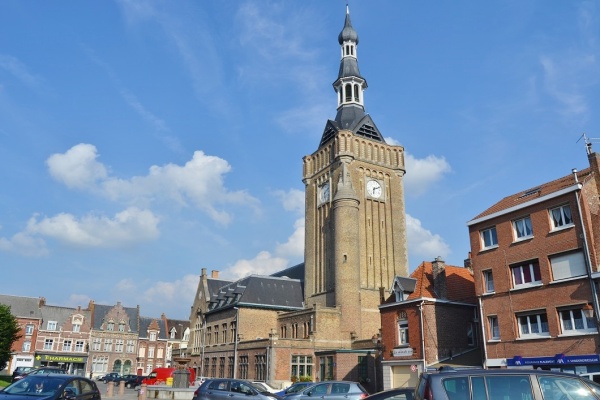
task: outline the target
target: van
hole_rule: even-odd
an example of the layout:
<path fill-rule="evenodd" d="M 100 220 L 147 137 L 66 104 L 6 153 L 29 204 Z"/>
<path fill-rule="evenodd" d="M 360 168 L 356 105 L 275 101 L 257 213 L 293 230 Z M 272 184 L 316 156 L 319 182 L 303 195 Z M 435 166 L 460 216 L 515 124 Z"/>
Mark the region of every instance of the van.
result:
<path fill-rule="evenodd" d="M 535 400 L 600 399 L 600 385 L 590 380 L 574 374 L 535 369 L 498 369 L 490 370 L 476 369 L 454 370 L 450 368 L 436 372 L 425 372 L 421 374 L 414 396 L 414 400 L 470 400 L 520 399 Z"/>
<path fill-rule="evenodd" d="M 163 368 L 157 368 L 153 369 L 151 373 L 144 379 L 142 383 L 148 385 L 172 385 L 173 381 L 173 373 L 179 368 L 171 367 L 169 368 L 165 367 Z M 189 372 L 189 380 L 190 386 L 193 386 L 195 379 L 195 370 L 192 368 L 187 368 Z"/>

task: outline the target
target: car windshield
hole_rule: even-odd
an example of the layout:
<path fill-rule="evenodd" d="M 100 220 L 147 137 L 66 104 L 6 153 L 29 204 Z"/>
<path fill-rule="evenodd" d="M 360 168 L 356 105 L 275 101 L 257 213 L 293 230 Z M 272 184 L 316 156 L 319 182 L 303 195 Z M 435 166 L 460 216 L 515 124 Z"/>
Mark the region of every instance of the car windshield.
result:
<path fill-rule="evenodd" d="M 13 394 L 37 396 L 50 396 L 56 393 L 60 389 L 63 382 L 63 379 L 48 376 L 36 375 L 31 375 L 8 386 L 3 390 L 2 394 Z"/>

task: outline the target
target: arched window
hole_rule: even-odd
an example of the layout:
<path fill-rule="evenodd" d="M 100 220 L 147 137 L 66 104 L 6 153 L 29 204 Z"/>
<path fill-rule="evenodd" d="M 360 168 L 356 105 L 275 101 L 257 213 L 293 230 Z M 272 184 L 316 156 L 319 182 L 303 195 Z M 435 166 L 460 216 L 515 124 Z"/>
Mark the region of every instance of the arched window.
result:
<path fill-rule="evenodd" d="M 352 101 L 352 88 L 351 84 L 346 84 L 345 89 L 345 101 L 348 102 Z"/>
<path fill-rule="evenodd" d="M 346 45 L 346 48 L 345 55 L 349 55 L 350 53 L 350 46 L 348 45 Z"/>
<path fill-rule="evenodd" d="M 113 370 L 111 371 L 116 372 L 122 374 L 122 369 L 121 371 L 122 364 L 121 360 L 115 360 L 113 366 Z"/>
<path fill-rule="evenodd" d="M 339 103 L 341 104 L 343 101 L 343 87 L 340 87 L 339 90 Z"/>
<path fill-rule="evenodd" d="M 354 87 L 354 100 L 357 102 L 359 102 L 359 85 L 355 84 Z"/>

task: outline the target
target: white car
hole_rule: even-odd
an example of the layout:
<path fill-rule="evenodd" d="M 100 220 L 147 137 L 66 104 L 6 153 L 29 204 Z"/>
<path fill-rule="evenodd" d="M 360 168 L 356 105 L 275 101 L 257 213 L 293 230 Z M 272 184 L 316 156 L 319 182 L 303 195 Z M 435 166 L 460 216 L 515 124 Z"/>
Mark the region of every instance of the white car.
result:
<path fill-rule="evenodd" d="M 257 381 L 253 381 L 252 384 L 256 387 L 262 388 L 263 390 L 264 391 L 272 393 L 274 393 L 278 391 L 279 390 L 272 387 L 264 382 Z"/>

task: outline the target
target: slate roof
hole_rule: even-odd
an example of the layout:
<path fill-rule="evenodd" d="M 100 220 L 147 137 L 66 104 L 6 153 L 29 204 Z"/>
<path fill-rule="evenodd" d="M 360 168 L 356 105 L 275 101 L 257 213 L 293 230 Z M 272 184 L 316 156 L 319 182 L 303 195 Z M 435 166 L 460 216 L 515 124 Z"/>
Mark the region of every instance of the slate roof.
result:
<path fill-rule="evenodd" d="M 185 320 L 167 319 L 167 325 L 166 329 L 168 330 L 166 333 L 169 338 L 170 336 L 170 332 L 173 328 L 174 329 L 176 330 L 176 334 L 175 338 L 178 339 L 183 339 L 183 336 L 186 329 L 190 327 L 190 322 L 189 320 Z"/>
<path fill-rule="evenodd" d="M 301 263 L 296 265 L 275 273 L 271 274 L 272 277 L 286 277 L 292 279 L 297 279 L 304 282 L 305 268 L 305 263 Z"/>
<path fill-rule="evenodd" d="M 469 269 L 455 266 L 445 265 L 446 276 L 447 300 L 459 302 L 476 303 L 476 297 L 473 274 Z M 432 266 L 432 262 L 423 262 L 411 273 L 410 277 L 418 280 L 414 292 L 408 296 L 408 300 L 416 299 L 424 297 L 429 298 L 438 298 L 434 290 Z"/>
<path fill-rule="evenodd" d="M 116 305 L 110 305 L 93 304 L 93 330 L 99 330 L 108 312 L 113 309 Z M 123 307 L 125 311 L 127 316 L 130 329 L 132 333 L 139 333 L 138 320 L 138 308 L 128 307 Z"/>
<path fill-rule="evenodd" d="M 12 315 L 16 317 L 21 318 L 42 319 L 40 304 L 41 299 L 39 298 L 5 295 L 0 294 L 0 303 L 5 305 L 10 306 Z"/>
<path fill-rule="evenodd" d="M 163 319 L 161 318 L 146 317 L 140 316 L 139 319 L 139 338 L 149 338 L 148 330 L 152 322 L 156 321 L 159 327 L 158 339 L 167 339 L 167 334 L 165 324 Z"/>
<path fill-rule="evenodd" d="M 45 322 L 41 329 L 46 329 L 47 321 L 56 321 L 58 327 L 62 327 L 66 321 L 70 321 L 72 316 L 77 313 L 83 315 L 89 322 L 90 311 L 83 310 L 75 308 L 48 305 L 44 305 L 41 309 L 43 320 Z"/>
<path fill-rule="evenodd" d="M 513 207 L 519 206 L 531 201 L 551 194 L 570 187 L 576 184 L 573 174 L 570 174 L 560 178 L 531 188 L 511 195 L 504 198 L 487 209 L 475 217 L 471 222 L 490 215 L 507 210 Z M 591 174 L 591 168 L 587 168 L 577 172 L 577 177 L 580 182 L 584 182 Z"/>
<path fill-rule="evenodd" d="M 302 286 L 301 280 L 268 276 L 252 275 L 231 283 L 220 288 L 218 292 L 212 295 L 208 309 L 209 313 L 238 305 L 285 310 L 296 310 L 304 308 Z"/>

